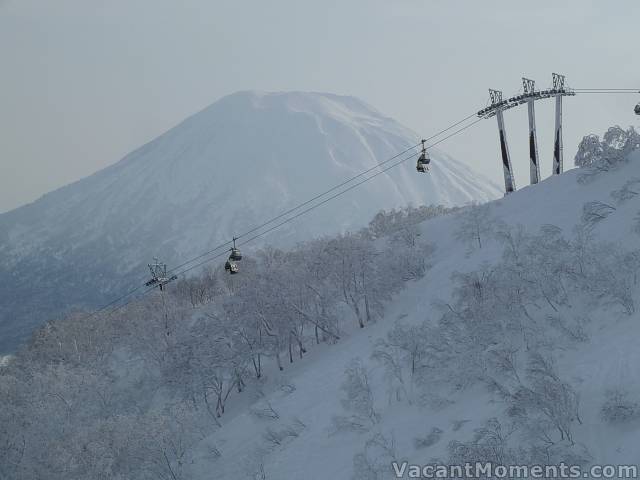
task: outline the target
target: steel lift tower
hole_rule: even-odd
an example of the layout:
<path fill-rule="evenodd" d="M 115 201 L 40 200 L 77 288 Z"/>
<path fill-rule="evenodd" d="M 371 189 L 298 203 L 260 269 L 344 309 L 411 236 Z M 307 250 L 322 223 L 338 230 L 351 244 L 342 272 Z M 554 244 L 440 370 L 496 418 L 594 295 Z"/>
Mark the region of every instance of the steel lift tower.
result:
<path fill-rule="evenodd" d="M 553 90 L 556 92 L 555 97 L 555 118 L 554 141 L 553 164 L 553 175 L 560 175 L 563 171 L 563 154 L 562 131 L 562 98 L 564 95 L 571 94 L 565 91 L 565 76 L 556 73 L 552 73 L 553 83 Z"/>
<path fill-rule="evenodd" d="M 565 87 L 565 77 L 553 72 L 553 89 L 535 91 L 535 81 L 522 77 L 524 93 L 504 100 L 500 91 L 489 89 L 491 105 L 477 112 L 477 117 L 484 118 L 497 117 L 500 137 L 502 161 L 505 180 L 505 190 L 507 194 L 515 191 L 515 185 L 504 126 L 503 111 L 526 103 L 528 104 L 529 126 L 530 177 L 532 184 L 538 183 L 540 179 L 539 159 L 536 132 L 534 102 L 541 99 L 555 97 L 556 103 L 553 174 L 561 174 L 563 169 L 562 162 L 562 96 L 576 95 L 574 91 Z"/>
<path fill-rule="evenodd" d="M 151 279 L 145 283 L 145 286 L 153 287 L 158 286 L 161 291 L 163 291 L 166 284 L 178 278 L 176 275 L 168 276 L 167 273 L 167 268 L 166 264 L 158 262 L 158 258 L 154 258 L 154 263 L 148 264 L 151 274 Z"/>
<path fill-rule="evenodd" d="M 540 180 L 540 172 L 537 139 L 535 117 L 535 109 L 534 105 L 535 97 L 535 81 L 523 77 L 522 79 L 524 95 L 528 97 L 527 101 L 529 129 L 529 147 L 530 169 L 530 184 L 537 184 Z"/>
<path fill-rule="evenodd" d="M 489 89 L 491 106 L 477 113 L 479 117 L 488 118 L 495 115 L 497 119 L 501 153 L 505 185 L 505 190 L 506 194 L 513 192 L 516 188 L 507 140 L 503 114 L 504 109 L 509 108 L 507 102 L 502 100 L 502 92 L 497 90 Z"/>

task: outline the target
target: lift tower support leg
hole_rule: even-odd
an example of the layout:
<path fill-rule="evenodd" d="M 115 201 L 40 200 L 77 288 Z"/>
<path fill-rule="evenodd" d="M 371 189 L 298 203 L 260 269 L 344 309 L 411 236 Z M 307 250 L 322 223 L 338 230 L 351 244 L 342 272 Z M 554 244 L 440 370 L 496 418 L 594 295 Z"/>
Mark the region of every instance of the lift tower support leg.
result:
<path fill-rule="evenodd" d="M 498 124 L 500 144 L 503 169 L 505 184 L 505 193 L 508 194 L 516 190 L 515 183 L 513 175 L 513 171 L 508 147 L 504 123 L 503 112 L 502 110 L 497 110 L 496 116 Z"/>
<path fill-rule="evenodd" d="M 560 175 L 563 171 L 563 154 L 562 131 L 562 97 L 565 92 L 565 77 L 556 73 L 552 73 L 554 90 L 558 92 L 556 95 L 555 116 L 553 167 L 553 175 Z"/>
<path fill-rule="evenodd" d="M 534 98 L 530 98 L 527 102 L 529 127 L 529 146 L 530 168 L 530 184 L 537 184 L 540 180 L 540 174 L 539 159 L 537 139 L 535 116 Z M 535 81 L 523 77 L 522 80 L 525 95 L 535 95 Z"/>
<path fill-rule="evenodd" d="M 529 143 L 530 165 L 530 184 L 537 184 L 540 180 L 540 172 L 537 139 L 535 119 L 535 113 L 534 100 L 527 101 L 528 106 L 529 128 Z"/>
<path fill-rule="evenodd" d="M 555 118 L 554 154 L 553 159 L 553 174 L 556 175 L 563 173 L 563 154 L 562 131 L 562 95 L 556 95 Z"/>
<path fill-rule="evenodd" d="M 515 185 L 511 161 L 507 141 L 504 123 L 503 110 L 507 102 L 503 101 L 502 96 L 502 92 L 497 90 L 489 89 L 489 93 L 491 106 L 478 112 L 478 116 L 485 118 L 495 115 L 498 123 L 500 146 L 505 184 L 505 195 L 515 191 Z"/>

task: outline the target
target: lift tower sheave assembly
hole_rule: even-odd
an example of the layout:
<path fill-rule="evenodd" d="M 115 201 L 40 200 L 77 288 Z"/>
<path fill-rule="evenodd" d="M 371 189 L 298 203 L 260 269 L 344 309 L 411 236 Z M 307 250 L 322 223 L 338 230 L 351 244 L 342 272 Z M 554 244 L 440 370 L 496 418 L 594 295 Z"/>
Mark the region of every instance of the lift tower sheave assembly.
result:
<path fill-rule="evenodd" d="M 524 77 L 522 78 L 524 94 L 527 98 L 529 130 L 529 147 L 530 169 L 530 184 L 537 184 L 540 180 L 540 172 L 537 139 L 535 116 L 535 108 L 534 104 L 535 98 L 535 81 Z"/>
<path fill-rule="evenodd" d="M 152 287 L 158 286 L 161 291 L 163 291 L 166 284 L 178 278 L 176 275 L 168 276 L 167 273 L 167 268 L 166 264 L 158 262 L 158 258 L 154 258 L 154 263 L 148 265 L 149 269 L 151 273 L 151 279 L 145 283 L 145 286 Z"/>

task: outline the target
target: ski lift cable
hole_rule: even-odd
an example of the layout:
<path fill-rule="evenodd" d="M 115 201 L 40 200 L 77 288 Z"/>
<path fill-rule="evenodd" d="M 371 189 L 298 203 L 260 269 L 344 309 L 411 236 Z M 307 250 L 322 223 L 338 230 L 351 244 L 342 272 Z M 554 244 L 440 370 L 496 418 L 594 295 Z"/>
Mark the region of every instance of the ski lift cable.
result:
<path fill-rule="evenodd" d="M 313 205 L 280 222 L 240 243 L 238 243 L 238 247 L 245 245 L 250 242 L 269 233 L 290 222 L 318 207 L 353 189 L 379 175 L 413 157 L 417 156 L 419 153 L 416 152 L 405 158 L 364 179 L 329 197 L 316 204 Z M 213 260 L 227 253 L 223 252 L 213 257 L 208 258 L 182 271 L 177 273 L 177 275 L 182 275 L 189 271 Z"/>
<path fill-rule="evenodd" d="M 257 231 L 286 216 L 310 204 L 328 194 L 335 191 L 351 182 L 392 161 L 422 144 L 419 142 L 414 145 L 335 186 L 257 226 L 235 238 L 237 240 Z M 276 225 L 271 227 L 265 231 L 255 235 L 239 244 L 239 246 L 244 245 L 270 232 L 308 212 L 368 181 L 396 166 L 418 155 L 421 152 L 414 152 L 409 156 L 349 187 L 314 205 Z M 227 250 L 176 273 L 177 270 L 212 254 L 218 250 L 234 242 L 230 239 L 210 250 L 188 260 L 169 270 L 168 272 L 177 275 L 182 275 L 189 271 L 226 254 Z M 92 317 L 106 310 L 130 296 L 139 291 L 144 286 L 141 281 L 140 284 L 124 294 L 105 305 L 88 314 L 87 319 Z M 476 116 L 475 112 L 456 122 L 425 139 L 427 141 L 432 140 Z M 482 119 L 478 119 L 473 122 L 459 129 L 426 147 L 428 149 L 478 123 Z M 133 299 L 126 302 L 112 309 L 109 313 L 114 312 L 130 303 Z M 141 298 L 154 289 L 154 285 L 135 298 Z"/>
<path fill-rule="evenodd" d="M 258 238 L 263 236 L 298 218 L 312 210 L 324 204 L 349 191 L 394 167 L 418 155 L 418 151 L 399 161 L 368 177 L 325 199 L 318 203 L 311 206 L 280 222 L 264 231 L 257 234 L 237 244 L 238 247 L 243 246 Z M 196 268 L 225 255 L 227 252 L 225 251 L 208 258 L 181 271 L 175 274 L 179 276 L 184 274 Z"/>
<path fill-rule="evenodd" d="M 576 94 L 580 94 L 584 93 L 591 94 L 618 94 L 631 93 L 633 94 L 640 93 L 640 89 L 624 88 L 591 88 L 587 89 L 572 89 Z"/>
<path fill-rule="evenodd" d="M 626 88 L 575 88 L 571 90 L 578 91 L 626 91 L 639 92 L 640 90 L 640 89 Z"/>
<path fill-rule="evenodd" d="M 376 169 L 396 159 L 411 150 L 421 145 L 421 141 L 395 155 L 354 176 L 316 196 L 281 214 L 273 218 L 259 226 L 252 229 L 234 238 L 239 239 L 244 237 L 289 214 L 338 189 Z M 439 136 L 475 116 L 475 114 L 472 114 L 442 130 L 428 138 L 425 141 L 431 140 Z"/>
<path fill-rule="evenodd" d="M 396 162 L 352 185 L 319 202 L 271 227 L 263 232 L 261 232 L 238 244 L 238 246 L 242 246 L 254 240 L 267 234 L 324 204 L 371 180 L 376 177 L 401 164 L 417 156 L 421 152 L 415 152 L 410 155 Z M 427 150 L 473 126 L 484 119 L 480 118 L 426 147 Z M 175 274 L 179 276 L 186 273 L 227 253 L 223 252 L 213 257 L 208 258 Z"/>
<path fill-rule="evenodd" d="M 87 320 L 88 319 L 106 310 L 116 304 L 140 290 L 145 284 L 140 283 L 139 285 L 128 292 L 124 294 L 103 306 L 94 311 L 87 316 Z M 128 304 L 130 302 L 126 302 L 124 305 Z"/>
<path fill-rule="evenodd" d="M 419 143 L 409 147 L 401 152 L 354 176 L 333 187 L 290 209 L 243 233 L 235 238 L 237 240 L 253 233 L 303 207 L 310 204 L 328 194 L 373 170 L 395 159 L 420 145 Z M 231 244 L 234 240 L 229 240 L 208 251 L 201 254 L 186 261 L 171 269 L 170 272 L 174 272 L 179 269 L 204 257 L 213 253 L 221 248 Z"/>
<path fill-rule="evenodd" d="M 124 303 L 121 304 L 114 307 L 107 312 L 107 315 L 110 315 L 123 308 L 129 304 L 134 300 L 142 298 L 152 291 L 158 287 L 154 286 L 149 287 L 143 292 L 139 296 L 130 299 Z M 108 306 L 106 306 L 90 314 L 87 319 L 100 313 L 108 308 Z M 133 290 L 124 296 L 125 297 L 133 294 Z M 115 302 L 111 302 L 112 306 Z M 120 298 L 121 301 L 124 298 Z"/>
<path fill-rule="evenodd" d="M 330 193 L 373 170 L 395 159 L 419 145 L 419 143 L 406 149 L 390 158 L 381 162 L 366 170 L 325 191 L 294 207 L 245 232 L 234 238 L 237 240 L 257 231 L 274 222 L 317 200 Z M 231 244 L 234 241 L 230 240 L 215 247 L 172 268 L 169 272 L 174 272 L 183 267 L 217 251 L 218 250 Z"/>
<path fill-rule="evenodd" d="M 636 94 L 640 93 L 640 91 L 636 90 L 631 90 L 625 91 L 619 90 L 611 91 L 599 90 L 596 90 L 592 91 L 575 91 L 576 94 Z"/>
<path fill-rule="evenodd" d="M 374 170 L 394 160 L 413 149 L 421 145 L 420 141 L 393 156 L 336 185 L 325 191 L 287 210 L 259 225 L 235 237 L 237 241 L 257 231 L 258 231 L 284 217 L 320 199 L 330 193 L 335 191 Z M 211 254 L 224 247 L 231 244 L 233 240 L 229 240 L 211 249 L 172 268 L 170 271 L 172 273 L 185 266 Z M 425 141 L 432 140 L 472 118 L 477 115 L 473 113 L 460 120 L 431 136 L 425 139 Z"/>
<path fill-rule="evenodd" d="M 236 239 L 242 238 L 265 227 L 270 224 L 306 206 L 328 194 L 338 189 L 395 159 L 421 144 L 419 143 L 410 147 L 390 158 L 360 173 L 316 196 L 284 212 L 240 235 Z M 238 245 L 244 245 L 272 231 L 341 195 L 415 156 L 416 153 L 388 167 L 309 208 L 246 240 Z M 640 93 L 640 89 L 624 88 L 573 88 L 575 93 L 601 94 Z M 174 272 L 179 269 L 202 258 L 206 257 L 216 251 L 232 243 L 231 239 L 219 245 L 210 250 L 171 269 L 170 272 Z M 140 290 L 143 285 L 139 285 L 123 295 L 117 298 L 90 314 L 92 316 L 105 310 Z M 424 140 L 428 141 L 437 137 L 475 116 L 475 112 Z M 187 272 L 224 255 L 225 251 L 177 273 L 178 276 Z M 457 134 L 478 122 L 478 120 L 431 145 L 427 149 Z M 142 297 L 156 287 L 152 287 L 139 296 Z M 115 308 L 112 312 L 128 304 L 131 300 Z"/>
<path fill-rule="evenodd" d="M 415 157 L 420 154 L 416 152 L 405 158 L 364 179 L 329 197 L 316 204 L 313 205 L 280 222 L 261 232 L 238 244 L 238 246 L 243 246 L 273 231 L 294 220 L 316 208 L 357 187 L 394 167 L 403 163 L 407 160 Z M 222 252 L 212 257 L 207 258 L 175 274 L 179 276 L 183 275 L 190 271 L 214 260 L 226 254 L 226 252 Z"/>

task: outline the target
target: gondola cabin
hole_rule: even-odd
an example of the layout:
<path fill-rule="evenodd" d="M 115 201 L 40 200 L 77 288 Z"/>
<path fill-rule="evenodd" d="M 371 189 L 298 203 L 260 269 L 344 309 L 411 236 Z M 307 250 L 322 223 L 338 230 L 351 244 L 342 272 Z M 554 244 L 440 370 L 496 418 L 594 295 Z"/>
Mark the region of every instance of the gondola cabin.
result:
<path fill-rule="evenodd" d="M 425 145 L 425 140 L 422 140 L 422 148 L 421 153 L 417 161 L 416 170 L 421 173 L 425 173 L 429 170 L 430 158 L 426 150 Z"/>

